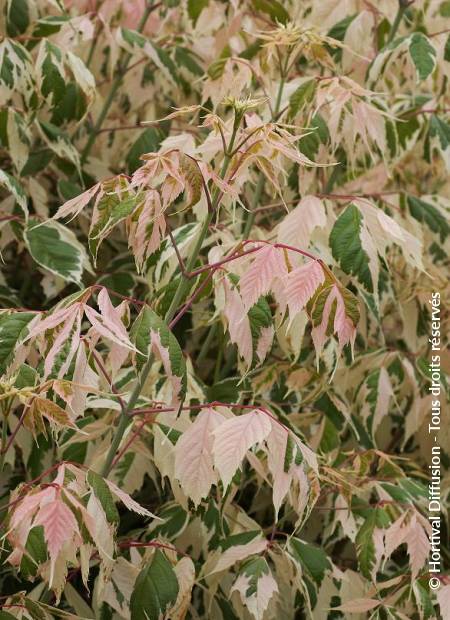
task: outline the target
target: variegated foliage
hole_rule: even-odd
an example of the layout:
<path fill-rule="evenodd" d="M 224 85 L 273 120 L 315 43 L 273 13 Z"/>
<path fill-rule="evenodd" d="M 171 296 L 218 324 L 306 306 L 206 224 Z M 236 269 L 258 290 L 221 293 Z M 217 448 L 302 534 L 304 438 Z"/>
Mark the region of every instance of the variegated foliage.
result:
<path fill-rule="evenodd" d="M 450 8 L 449 1 L 239 0 L 4 0 L 0 20 L 0 250 L 0 364 L 2 539 L 1 618 L 234 619 L 314 618 L 433 619 L 450 617 L 449 549 L 444 550 L 440 590 L 429 591 L 427 560 L 432 529 L 426 515 L 429 439 L 431 328 L 441 334 L 441 400 L 445 401 L 450 360 L 446 351 L 448 281 Z M 449 495 L 450 419 L 441 406 L 442 507 Z M 448 539 L 447 513 L 442 515 L 442 540 Z"/>

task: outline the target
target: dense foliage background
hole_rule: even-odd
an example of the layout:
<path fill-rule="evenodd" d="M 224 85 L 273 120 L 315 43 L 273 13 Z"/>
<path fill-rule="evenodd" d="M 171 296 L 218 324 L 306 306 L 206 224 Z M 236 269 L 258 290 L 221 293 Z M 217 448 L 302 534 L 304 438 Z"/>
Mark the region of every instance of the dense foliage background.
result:
<path fill-rule="evenodd" d="M 0 275 L 1 540 L 1 620 L 17 618 L 233 619 L 450 618 L 448 519 L 450 424 L 446 401 L 450 361 L 446 347 L 448 284 L 450 3 L 446 0 L 229 0 L 3 0 L 0 21 Z M 430 523 L 428 512 L 430 465 L 435 436 L 440 446 L 441 522 Z M 428 556 L 434 526 L 441 538 L 440 588 L 430 590 Z M 430 363 L 439 348 L 439 370 L 432 374 Z M 429 433 L 432 412 L 441 430 Z"/>

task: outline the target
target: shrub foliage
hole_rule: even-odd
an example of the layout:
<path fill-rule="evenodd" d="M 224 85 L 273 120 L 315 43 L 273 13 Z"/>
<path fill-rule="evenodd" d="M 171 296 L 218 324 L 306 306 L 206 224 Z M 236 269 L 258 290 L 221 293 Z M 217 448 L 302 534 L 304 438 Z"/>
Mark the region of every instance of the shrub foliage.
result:
<path fill-rule="evenodd" d="M 432 389 L 437 383 L 444 401 L 449 360 L 444 351 L 448 265 L 450 135 L 448 85 L 450 58 L 449 1 L 239 0 L 4 0 L 0 20 L 0 224 L 2 263 L 0 286 L 0 365 L 2 538 L 0 579 L 2 618 L 241 619 L 347 618 L 402 619 L 449 618 L 448 531 L 443 513 L 439 531 L 443 544 L 439 590 L 430 590 L 428 557 L 433 527 L 428 517 L 428 476 L 433 436 L 428 431 L 431 412 L 438 416 L 443 508 L 448 495 L 449 419 Z M 441 377 L 430 371 L 430 358 L 441 347 Z"/>

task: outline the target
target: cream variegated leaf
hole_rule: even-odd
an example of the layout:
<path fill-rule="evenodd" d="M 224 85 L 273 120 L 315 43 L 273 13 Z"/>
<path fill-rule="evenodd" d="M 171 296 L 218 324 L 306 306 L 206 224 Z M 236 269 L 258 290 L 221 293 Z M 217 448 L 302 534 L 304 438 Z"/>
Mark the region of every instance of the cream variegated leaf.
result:
<path fill-rule="evenodd" d="M 268 415 L 259 410 L 255 409 L 249 413 L 244 413 L 241 415 L 230 418 L 213 431 L 214 439 L 213 449 L 214 465 L 217 470 L 224 485 L 227 488 L 237 470 L 240 467 L 247 451 L 254 446 L 264 441 L 271 431 L 271 422 Z"/>
<path fill-rule="evenodd" d="M 217 483 L 217 474 L 214 469 L 213 445 L 214 441 L 214 431 L 224 423 L 225 419 L 221 413 L 211 408 L 206 408 L 198 413 L 194 421 L 187 430 L 185 430 L 175 447 L 175 475 L 180 482 L 182 488 L 186 495 L 197 505 L 208 495 L 212 484 Z"/>

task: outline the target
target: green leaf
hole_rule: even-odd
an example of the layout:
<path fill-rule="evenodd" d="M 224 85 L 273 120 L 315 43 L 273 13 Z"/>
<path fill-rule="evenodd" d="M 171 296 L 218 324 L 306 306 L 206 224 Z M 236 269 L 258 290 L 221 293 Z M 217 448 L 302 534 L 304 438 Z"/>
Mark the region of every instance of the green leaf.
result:
<path fill-rule="evenodd" d="M 336 40 L 343 42 L 348 28 L 357 15 L 355 14 L 346 17 L 334 24 L 332 28 L 328 31 L 327 36 Z M 342 48 L 337 46 L 326 45 L 329 52 L 334 58 L 335 62 L 341 62 L 342 56 Z"/>
<path fill-rule="evenodd" d="M 162 522 L 156 521 L 152 524 L 151 529 L 152 537 L 161 536 L 164 538 L 171 540 L 178 536 L 182 533 L 189 521 L 189 514 L 179 505 L 174 502 L 163 508 L 157 515 L 164 521 Z"/>
<path fill-rule="evenodd" d="M 108 522 L 113 523 L 118 523 L 120 519 L 113 497 L 109 488 L 102 476 L 91 470 L 88 471 L 87 479 L 89 484 L 100 503 L 105 513 Z"/>
<path fill-rule="evenodd" d="M 183 353 L 177 340 L 163 319 L 152 310 L 145 306 L 140 313 L 130 331 L 130 337 L 139 352 L 136 357 L 136 364 L 139 372 L 152 352 L 158 354 L 163 363 L 165 371 L 173 386 L 173 397 L 180 401 L 184 398 L 187 387 L 186 365 Z"/>
<path fill-rule="evenodd" d="M 248 60 L 252 60 L 257 54 L 260 50 L 262 46 L 262 42 L 261 40 L 257 40 L 252 43 L 239 54 L 239 57 Z"/>
<path fill-rule="evenodd" d="M 450 0 L 446 0 L 440 4 L 439 10 L 439 14 L 443 17 L 450 17 Z"/>
<path fill-rule="evenodd" d="M 308 130 L 312 132 L 306 135 L 299 141 L 299 150 L 304 154 L 311 159 L 314 159 L 318 152 L 321 143 L 324 144 L 328 141 L 329 137 L 328 128 L 322 116 L 318 112 L 312 119 Z"/>
<path fill-rule="evenodd" d="M 416 599 L 417 605 L 420 611 L 420 617 L 426 620 L 431 619 L 436 617 L 433 603 L 431 599 L 430 592 L 420 584 L 419 580 L 415 580 L 415 582 L 413 585 L 413 591 Z"/>
<path fill-rule="evenodd" d="M 315 545 L 302 541 L 295 537 L 290 539 L 289 545 L 291 552 L 294 557 L 307 571 L 319 587 L 327 570 L 331 569 L 331 564 L 327 555 L 323 549 Z"/>
<path fill-rule="evenodd" d="M 270 17 L 274 22 L 278 22 L 284 24 L 289 21 L 290 17 L 289 14 L 281 3 L 276 0 L 251 0 L 254 8 L 270 16 Z"/>
<path fill-rule="evenodd" d="M 38 65 L 41 73 L 40 78 L 41 94 L 46 99 L 48 104 L 52 107 L 56 106 L 62 99 L 64 95 L 66 87 L 65 81 L 64 60 L 64 54 L 62 50 L 47 39 L 43 39 L 42 45 L 39 55 L 40 61 Z"/>
<path fill-rule="evenodd" d="M 202 76 L 204 72 L 203 68 L 196 62 L 194 54 L 189 49 L 184 47 L 178 46 L 175 51 L 175 60 L 177 64 L 185 68 L 192 74 L 198 76 Z"/>
<path fill-rule="evenodd" d="M 359 565 L 362 575 L 368 579 L 372 580 L 372 571 L 375 564 L 376 557 L 375 544 L 373 538 L 375 527 L 387 527 L 389 524 L 389 519 L 386 512 L 380 508 L 371 508 L 366 518 L 358 532 L 355 540 Z"/>
<path fill-rule="evenodd" d="M 95 206 L 95 214 L 96 218 L 93 222 L 89 231 L 88 239 L 89 249 L 96 263 L 99 247 L 105 238 L 116 225 L 127 218 L 134 210 L 137 205 L 137 196 L 129 193 L 125 188 L 125 181 L 118 186 L 112 183 L 110 187 L 105 187 L 105 192 Z"/>
<path fill-rule="evenodd" d="M 4 38 L 0 43 L 0 85 L 2 89 L 2 101 L 7 102 L 14 94 L 14 97 L 22 95 L 26 104 L 32 108 L 36 107 L 38 102 L 34 77 L 35 73 L 31 56 L 27 49 L 18 42 L 8 38 Z"/>
<path fill-rule="evenodd" d="M 360 316 L 358 299 L 350 290 L 338 284 L 327 274 L 324 282 L 317 290 L 306 306 L 307 311 L 312 323 L 313 327 L 320 325 L 324 319 L 324 311 L 329 296 L 333 291 L 341 297 L 344 304 L 345 313 L 346 317 L 350 320 L 356 329 Z M 325 334 L 328 337 L 334 333 L 334 321 L 337 307 L 336 300 L 334 300 L 329 313 Z"/>
<path fill-rule="evenodd" d="M 245 545 L 249 543 L 255 539 L 261 536 L 261 530 L 252 530 L 250 531 L 242 532 L 238 534 L 231 535 L 221 541 L 220 541 L 219 545 L 222 551 L 225 551 L 231 547 Z"/>
<path fill-rule="evenodd" d="M 11 108 L 0 108 L 0 146 L 8 150 L 10 156 L 16 170 L 20 172 L 23 168 L 29 156 L 30 138 L 27 121 L 24 115 Z"/>
<path fill-rule="evenodd" d="M 340 441 L 339 434 L 336 427 L 334 425 L 327 417 L 324 422 L 323 430 L 319 446 L 320 450 L 324 453 L 328 453 L 334 450 L 340 446 Z"/>
<path fill-rule="evenodd" d="M 156 550 L 151 562 L 140 573 L 137 578 L 131 598 L 130 603 L 131 620 L 159 620 L 164 617 L 168 609 L 175 604 L 178 594 L 179 587 L 175 573 L 171 565 L 165 556 L 160 550 Z"/>
<path fill-rule="evenodd" d="M 38 149 L 34 152 L 30 152 L 28 159 L 22 169 L 20 173 L 22 177 L 33 175 L 42 170 L 49 164 L 51 160 L 54 156 L 51 149 L 44 148 L 42 149 Z"/>
<path fill-rule="evenodd" d="M 264 360 L 260 359 L 258 361 L 257 353 L 259 340 L 267 329 L 273 326 L 273 321 L 270 307 L 265 297 L 261 297 L 249 310 L 248 315 L 252 338 L 254 363 L 261 362 Z"/>
<path fill-rule="evenodd" d="M 325 392 L 316 400 L 314 404 L 314 408 L 322 411 L 337 429 L 341 430 L 343 427 L 345 419 L 343 414 L 336 405 L 330 397 L 331 391 Z M 337 401 L 337 398 L 334 394 L 334 397 Z"/>
<path fill-rule="evenodd" d="M 245 594 L 246 598 L 248 598 L 257 593 L 258 587 L 258 581 L 265 575 L 270 575 L 270 569 L 266 560 L 262 557 L 253 557 L 244 562 L 239 571 L 239 575 L 244 575 L 248 578 L 247 587 Z"/>
<path fill-rule="evenodd" d="M 203 9 L 207 7 L 209 3 L 209 0 L 188 0 L 187 7 L 189 17 L 193 22 L 195 26 L 198 19 Z"/>
<path fill-rule="evenodd" d="M 160 145 L 162 134 L 160 130 L 156 128 L 151 127 L 144 130 L 133 144 L 128 153 L 126 159 L 126 161 L 129 173 L 133 173 L 142 163 L 140 160 L 140 156 L 145 153 L 153 152 L 157 151 Z"/>
<path fill-rule="evenodd" d="M 79 154 L 73 145 L 67 133 L 62 130 L 54 124 L 42 121 L 38 121 L 37 124 L 42 137 L 50 149 L 60 158 L 69 160 L 72 163 L 79 169 Z"/>
<path fill-rule="evenodd" d="M 207 389 L 206 394 L 208 401 L 231 402 L 238 402 L 243 391 L 248 387 L 245 382 L 242 381 L 240 377 L 230 377 L 217 382 L 216 382 Z"/>
<path fill-rule="evenodd" d="M 347 208 L 337 219 L 331 232 L 329 240 L 333 256 L 345 273 L 356 276 L 361 283 L 371 294 L 375 288 L 370 267 L 370 259 L 368 254 L 363 246 L 361 236 L 363 228 L 363 219 L 362 215 L 356 206 L 351 203 Z"/>
<path fill-rule="evenodd" d="M 303 455 L 297 443 L 295 443 L 290 434 L 288 434 L 284 458 L 284 462 L 283 469 L 285 473 L 288 473 L 293 463 L 297 466 L 303 462 Z"/>
<path fill-rule="evenodd" d="M 20 570 L 22 574 L 26 579 L 30 579 L 37 575 L 38 565 L 45 563 L 47 559 L 47 545 L 44 536 L 43 526 L 38 526 L 31 529 L 28 535 L 25 548 L 25 553 L 22 558 L 20 565 Z"/>
<path fill-rule="evenodd" d="M 70 15 L 69 14 L 65 15 L 59 15 L 44 17 L 36 21 L 35 27 L 33 31 L 33 36 L 39 38 L 46 37 L 59 31 L 65 23 L 66 24 L 70 19 Z"/>
<path fill-rule="evenodd" d="M 450 62 L 450 35 L 449 35 L 446 41 L 445 47 L 444 50 L 444 60 L 448 62 Z"/>
<path fill-rule="evenodd" d="M 166 75 L 170 79 L 177 85 L 179 81 L 179 78 L 177 68 L 175 64 L 170 56 L 166 50 L 156 45 L 152 41 L 147 41 L 147 45 L 146 49 L 148 54 L 155 63 Z M 153 49 L 153 53 L 149 51 Z"/>
<path fill-rule="evenodd" d="M 16 312 L 12 314 L 5 312 L 0 314 L 0 375 L 4 374 L 9 366 L 14 360 L 16 346 L 22 342 L 28 333 L 28 325 L 32 319 L 36 317 L 36 313 L 26 312 Z"/>
<path fill-rule="evenodd" d="M 436 50 L 425 35 L 420 32 L 414 32 L 410 39 L 409 46 L 409 52 L 412 60 L 416 68 L 417 76 L 419 81 L 425 80 L 433 71 L 436 65 Z"/>
<path fill-rule="evenodd" d="M 358 532 L 356 539 L 357 550 L 359 566 L 362 575 L 368 579 L 371 579 L 371 572 L 374 565 L 376 557 L 375 554 L 375 545 L 373 540 L 374 522 L 374 513 L 372 513 L 366 520 Z"/>
<path fill-rule="evenodd" d="M 441 241 L 444 241 L 450 232 L 450 226 L 442 213 L 433 205 L 423 200 L 413 196 L 407 196 L 407 204 L 412 217 L 422 223 L 424 223 L 434 232 L 439 234 Z"/>
<path fill-rule="evenodd" d="M 317 85 L 317 81 L 313 78 L 302 83 L 294 92 L 290 97 L 289 102 L 289 113 L 291 117 L 295 116 L 308 104 L 313 100 L 315 93 Z"/>
<path fill-rule="evenodd" d="M 91 270 L 90 264 L 83 245 L 77 239 L 73 232 L 65 226 L 53 221 L 49 221 L 44 224 L 38 224 L 34 221 L 24 230 L 24 239 L 31 256 L 40 266 L 70 282 L 80 284 L 82 275 L 84 269 Z"/>
<path fill-rule="evenodd" d="M 207 73 L 209 77 L 213 80 L 217 79 L 223 75 L 224 70 L 227 59 L 231 57 L 231 50 L 228 44 L 223 49 L 219 57 L 214 60 L 208 68 Z"/>
<path fill-rule="evenodd" d="M 25 32 L 29 24 L 30 17 L 29 12 L 28 0 L 9 0 L 7 3 L 7 34 L 11 37 L 15 37 Z"/>
<path fill-rule="evenodd" d="M 346 17 L 341 20 L 332 26 L 332 28 L 328 31 L 327 36 L 335 39 L 342 42 L 345 37 L 345 35 L 349 26 L 355 18 L 357 14 L 353 14 Z"/>
<path fill-rule="evenodd" d="M 5 186 L 9 192 L 13 195 L 16 201 L 22 209 L 26 218 L 28 214 L 27 199 L 26 193 L 23 188 L 20 184 L 14 177 L 2 170 L 0 170 L 0 184 Z"/>
<path fill-rule="evenodd" d="M 19 390 L 26 387 L 31 387 L 36 385 L 39 377 L 39 375 L 36 370 L 32 367 L 25 363 L 22 363 L 19 368 L 14 384 Z"/>
<path fill-rule="evenodd" d="M 440 152 L 448 170 L 450 170 L 450 124 L 435 115 L 431 115 L 429 125 L 429 135 L 433 147 L 437 147 L 438 151 Z"/>
<path fill-rule="evenodd" d="M 395 126 L 397 131 L 398 141 L 401 148 L 405 150 L 411 147 L 414 143 L 420 131 L 421 127 L 420 123 L 416 117 L 412 117 L 412 118 L 406 121 L 398 121 Z"/>

